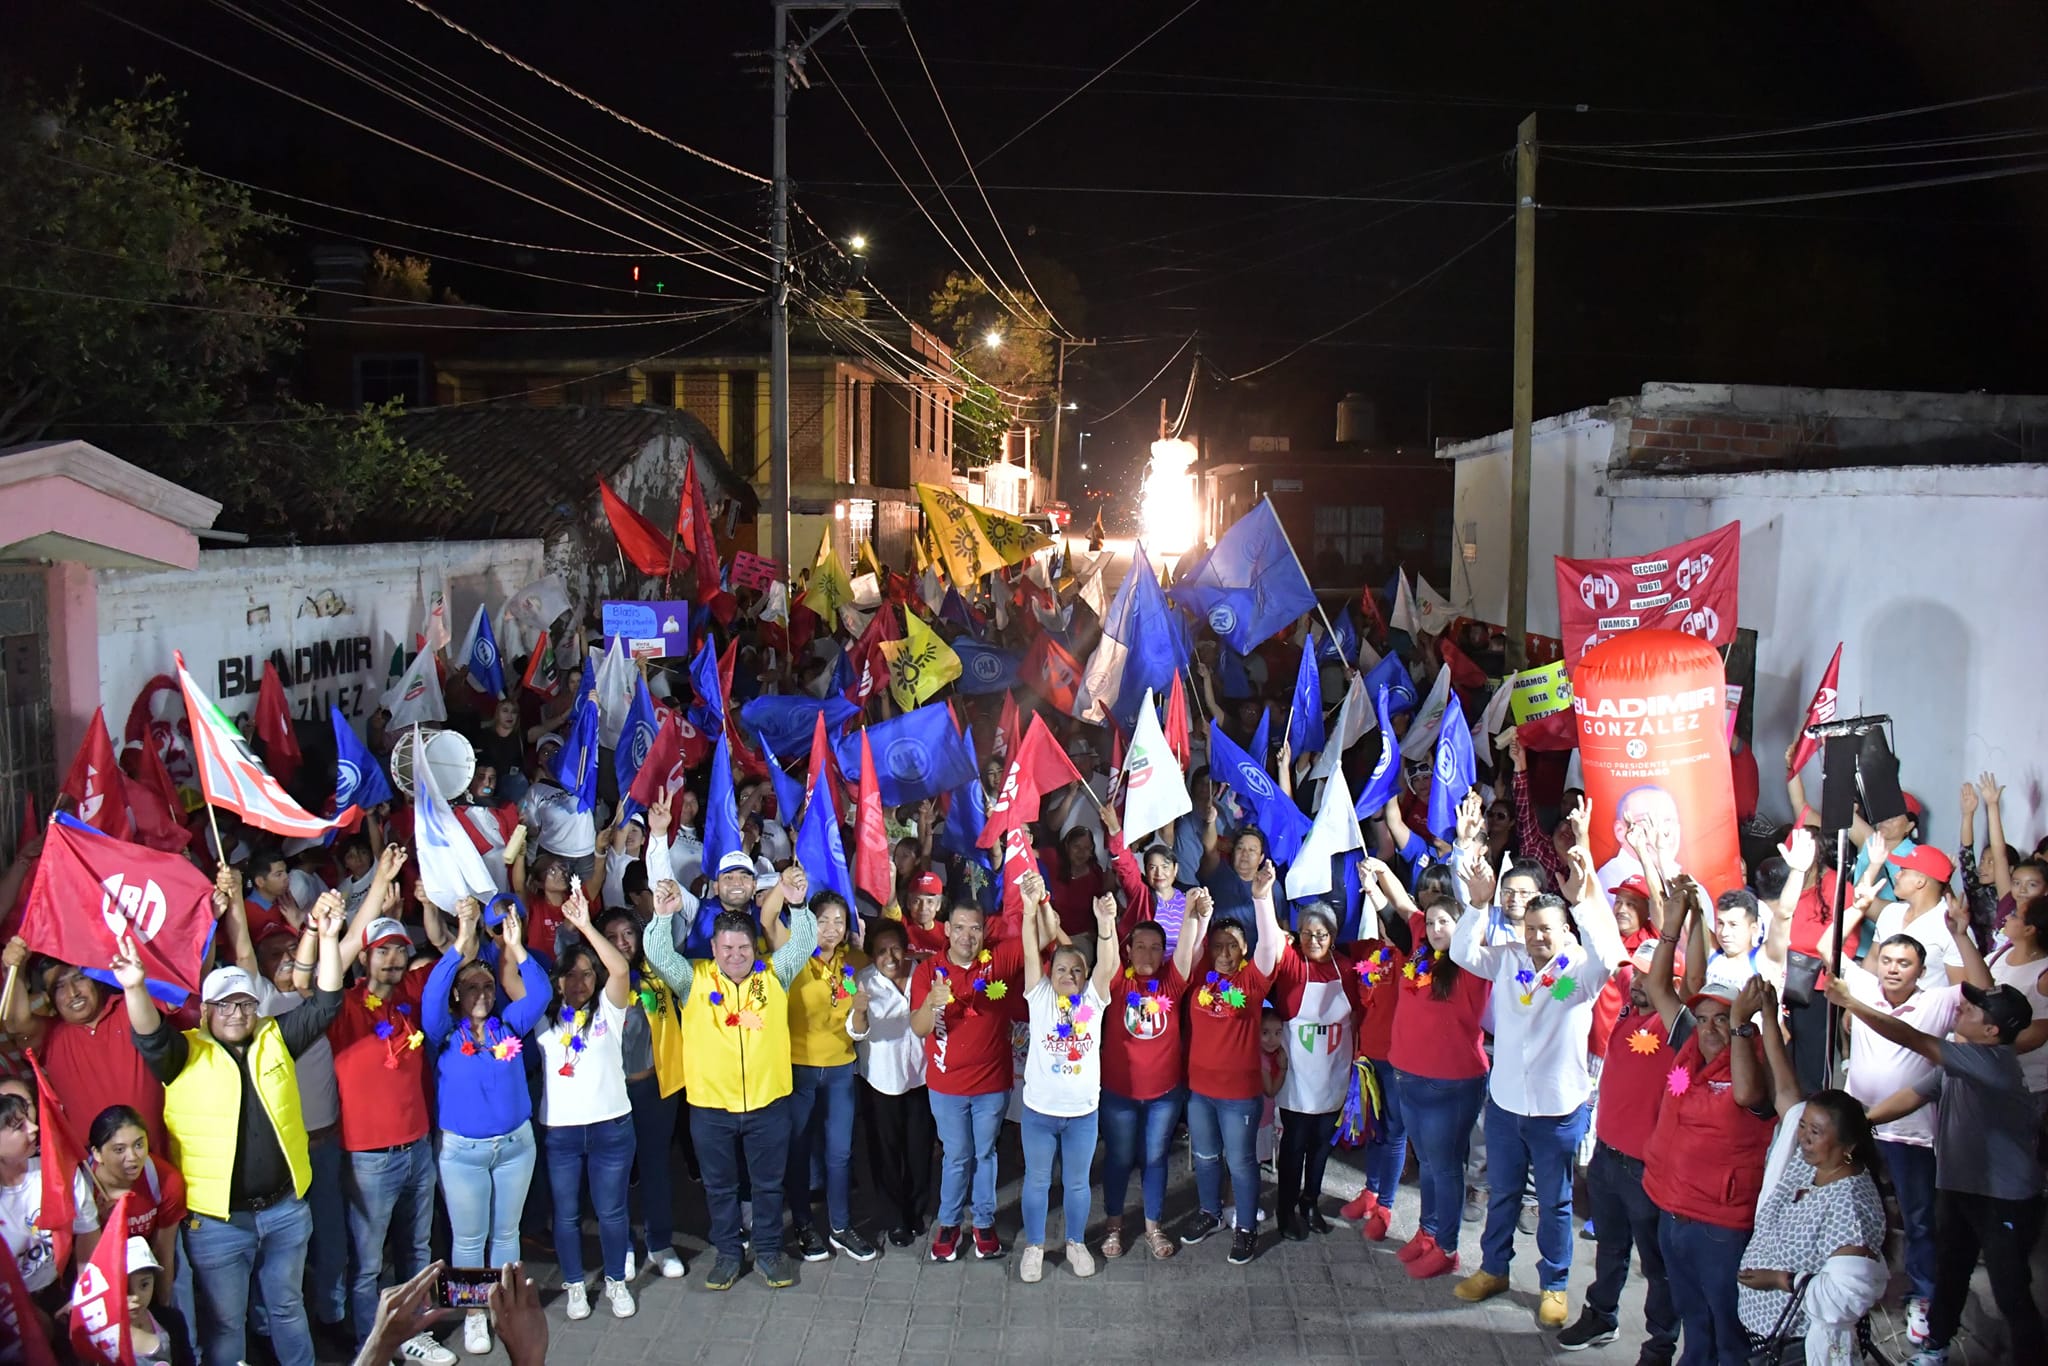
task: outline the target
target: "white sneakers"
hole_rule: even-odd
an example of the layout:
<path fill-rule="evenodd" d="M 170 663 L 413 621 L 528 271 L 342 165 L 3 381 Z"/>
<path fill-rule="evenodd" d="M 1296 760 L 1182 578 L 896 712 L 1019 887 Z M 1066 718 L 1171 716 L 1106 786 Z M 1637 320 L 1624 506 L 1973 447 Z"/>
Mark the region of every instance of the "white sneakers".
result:
<path fill-rule="evenodd" d="M 632 1317 L 637 1311 L 637 1306 L 629 1286 L 624 1281 L 606 1278 L 604 1293 L 613 1316 L 620 1319 Z"/>
<path fill-rule="evenodd" d="M 1069 1241 L 1066 1246 L 1066 1257 L 1069 1266 L 1075 1276 L 1085 1278 L 1095 1274 L 1097 1267 L 1094 1259 L 1084 1244 L 1076 1241 Z"/>
<path fill-rule="evenodd" d="M 569 1283 L 566 1287 L 565 1311 L 567 1319 L 574 1321 L 588 1318 L 591 1312 L 588 1297 L 587 1287 L 582 1281 Z"/>
<path fill-rule="evenodd" d="M 1917 1348 L 1925 1344 L 1930 1328 L 1928 1300 L 1918 1297 L 1912 1297 L 1907 1300 L 1906 1313 L 1906 1334 L 1910 1343 Z"/>
<path fill-rule="evenodd" d="M 422 1332 L 405 1341 L 401 1346 L 398 1359 L 408 1363 L 417 1363 L 421 1366 L 454 1366 L 457 1360 L 456 1354 L 443 1346 L 430 1334 Z"/>
<path fill-rule="evenodd" d="M 649 1263 L 664 1279 L 681 1279 L 686 1273 L 686 1268 L 674 1251 L 670 1249 L 662 1249 L 650 1254 Z"/>
<path fill-rule="evenodd" d="M 463 1336 L 464 1351 L 471 1355 L 479 1356 L 488 1354 L 492 1346 L 489 1320 L 487 1310 L 470 1310 L 465 1317 Z"/>
<path fill-rule="evenodd" d="M 1023 1249 L 1020 1260 L 1020 1280 L 1025 1283 L 1037 1283 L 1042 1280 L 1043 1272 L 1044 1252 L 1042 1247 L 1033 1245 Z"/>
<path fill-rule="evenodd" d="M 629 1246 L 624 1258 L 622 1279 L 628 1283 L 636 1277 L 638 1268 L 634 1251 Z"/>

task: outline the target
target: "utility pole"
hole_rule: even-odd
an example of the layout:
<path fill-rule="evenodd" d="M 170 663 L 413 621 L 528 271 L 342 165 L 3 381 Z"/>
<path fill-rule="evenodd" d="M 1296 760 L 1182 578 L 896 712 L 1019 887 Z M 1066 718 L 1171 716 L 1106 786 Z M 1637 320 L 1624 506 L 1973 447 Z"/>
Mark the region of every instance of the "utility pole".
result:
<path fill-rule="evenodd" d="M 1066 405 L 1064 394 L 1064 371 L 1066 352 L 1069 346 L 1077 348 L 1095 345 L 1094 340 L 1072 339 L 1055 336 L 1057 350 L 1052 447 L 1049 469 L 1050 501 L 1060 500 L 1060 486 L 1063 415 Z"/>
<path fill-rule="evenodd" d="M 769 558 L 783 562 L 785 576 L 791 571 L 790 485 L 789 340 L 788 307 L 790 276 L 788 233 L 789 183 L 787 164 L 787 124 L 791 81 L 810 87 L 802 67 L 813 45 L 861 9 L 897 9 L 896 0 L 774 0 L 774 40 L 769 57 L 772 70 L 772 176 L 770 322 L 770 379 L 771 401 L 770 442 Z M 792 10 L 833 10 L 832 16 L 800 44 L 790 44 L 788 15 Z"/>
<path fill-rule="evenodd" d="M 1516 153 L 1515 275 L 1512 399 L 1511 483 L 1506 655 L 1509 665 L 1517 670 L 1525 666 L 1528 606 L 1533 399 L 1533 352 L 1535 317 L 1535 201 L 1538 152 L 1536 113 L 1531 113 L 1518 127 Z"/>

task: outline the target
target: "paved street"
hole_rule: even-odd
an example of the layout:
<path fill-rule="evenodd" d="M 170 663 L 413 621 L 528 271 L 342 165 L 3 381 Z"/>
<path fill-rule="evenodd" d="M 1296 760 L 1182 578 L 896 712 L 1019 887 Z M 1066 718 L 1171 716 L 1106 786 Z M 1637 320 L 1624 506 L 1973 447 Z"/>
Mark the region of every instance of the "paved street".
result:
<path fill-rule="evenodd" d="M 916 1250 L 889 1249 L 866 1266 L 843 1258 L 801 1266 L 796 1287 L 773 1293 L 752 1274 L 728 1294 L 709 1294 L 701 1285 L 704 1217 L 698 1187 L 685 1184 L 682 1241 L 692 1274 L 677 1283 L 638 1278 L 639 1314 L 614 1321 L 595 1294 L 593 1317 L 576 1325 L 563 1320 L 551 1266 L 535 1266 L 551 1312 L 551 1362 L 680 1362 L 829 1365 L 852 1362 L 924 1366 L 1001 1361 L 1400 1361 L 1415 1366 L 1437 1363 L 1538 1362 L 1561 1356 L 1534 1324 L 1533 1239 L 1520 1237 L 1511 1293 L 1483 1306 L 1460 1305 L 1450 1294 L 1454 1277 L 1420 1284 L 1407 1278 L 1393 1254 L 1414 1228 L 1416 1192 L 1404 1187 L 1393 1237 L 1375 1247 L 1344 1226 L 1327 1238 L 1292 1245 L 1266 1230 L 1259 1259 L 1244 1269 L 1226 1264 L 1227 1238 L 1214 1238 L 1161 1264 L 1134 1252 L 1080 1281 L 1053 1255 L 1040 1285 L 1018 1282 L 1015 1251 L 999 1263 L 931 1264 Z M 1623 1298 L 1623 1336 L 1617 1344 L 1572 1355 L 1582 1363 L 1633 1363 L 1640 1338 L 1640 1289 L 1633 1285 Z M 1018 1158 L 1014 1126 L 1006 1126 L 998 1223 L 1006 1243 L 1017 1237 Z M 1168 1221 L 1176 1224 L 1193 1205 L 1193 1189 L 1181 1148 L 1169 1194 Z M 1338 1158 L 1330 1171 L 1331 1207 L 1357 1189 L 1357 1174 Z M 1591 1243 L 1576 1243 L 1572 1309 L 1591 1268 Z M 1465 1226 L 1465 1250 L 1476 1255 L 1477 1225 Z M 1049 1245 L 1063 1243 L 1056 1204 Z"/>

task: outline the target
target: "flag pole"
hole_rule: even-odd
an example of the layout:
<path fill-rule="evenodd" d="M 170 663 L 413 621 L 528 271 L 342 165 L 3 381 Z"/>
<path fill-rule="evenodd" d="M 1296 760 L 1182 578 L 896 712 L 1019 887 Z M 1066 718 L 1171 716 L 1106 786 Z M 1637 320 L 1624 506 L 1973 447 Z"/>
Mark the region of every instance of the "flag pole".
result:
<path fill-rule="evenodd" d="M 1321 619 L 1330 639 L 1335 641 L 1335 632 L 1310 579 L 1281 522 L 1276 508 L 1273 512 L 1275 526 L 1304 580 L 1310 586 L 1312 594 L 1315 598 L 1317 615 Z M 1345 660 L 1345 665 L 1348 675 L 1356 672 L 1355 660 Z M 1261 497 L 1261 502 L 1270 506 L 1270 493 Z"/>

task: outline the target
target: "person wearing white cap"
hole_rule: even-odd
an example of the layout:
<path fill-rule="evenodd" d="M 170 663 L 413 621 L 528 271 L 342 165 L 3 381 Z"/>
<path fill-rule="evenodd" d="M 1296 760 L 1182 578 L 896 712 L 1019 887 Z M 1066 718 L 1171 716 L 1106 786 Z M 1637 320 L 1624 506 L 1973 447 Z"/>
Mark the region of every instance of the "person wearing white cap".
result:
<path fill-rule="evenodd" d="M 145 971 L 133 943 L 125 941 L 110 965 L 124 997 L 137 1047 L 166 1088 L 165 1117 L 187 1184 L 186 1250 L 194 1272 L 198 1339 L 203 1362 L 235 1362 L 246 1358 L 245 1329 L 252 1281 L 259 1281 L 279 1366 L 312 1366 L 315 1357 L 300 1285 L 313 1221 L 303 1198 L 312 1180 L 307 1139 L 293 1059 L 323 1035 L 340 1008 L 342 980 L 340 897 L 330 892 L 314 909 L 320 925 L 315 999 L 281 1018 L 259 1018 L 255 983 L 240 967 L 216 968 L 202 983 L 201 1024 L 182 1033 L 160 1014 L 145 985 Z"/>
<path fill-rule="evenodd" d="M 151 1307 L 162 1266 L 147 1240 L 141 1237 L 128 1237 L 125 1248 L 126 1298 L 128 1313 L 128 1344 L 136 1366 L 170 1366 L 176 1354 L 171 1337 L 155 1319 Z M 82 1300 L 83 1285 L 75 1288 L 72 1302 L 75 1308 Z"/>
<path fill-rule="evenodd" d="M 520 814 L 531 832 L 531 841 L 542 855 L 553 854 L 567 862 L 571 874 L 588 879 L 594 868 L 597 833 L 594 814 L 591 810 L 577 811 L 575 795 L 564 790 L 554 779 L 552 766 L 564 741 L 558 733 L 541 736 L 536 749 L 539 775 L 520 802 Z"/>

